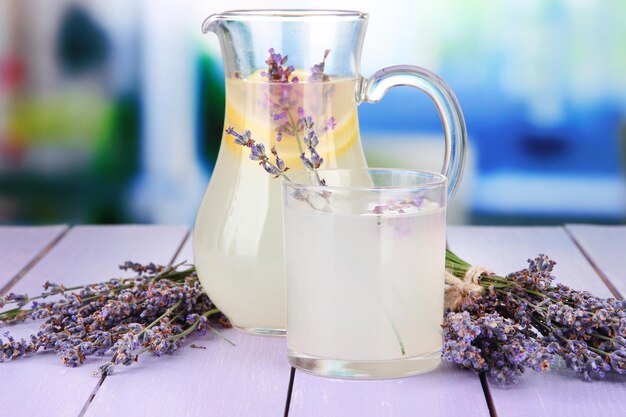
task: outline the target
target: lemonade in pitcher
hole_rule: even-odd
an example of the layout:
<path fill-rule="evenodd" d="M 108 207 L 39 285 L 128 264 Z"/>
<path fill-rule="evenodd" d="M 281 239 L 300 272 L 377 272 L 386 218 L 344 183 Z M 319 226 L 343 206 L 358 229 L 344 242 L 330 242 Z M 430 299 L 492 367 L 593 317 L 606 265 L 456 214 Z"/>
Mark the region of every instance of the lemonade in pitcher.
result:
<path fill-rule="evenodd" d="M 282 237 L 283 233 L 281 193 L 280 181 L 264 174 L 257 164 L 250 160 L 249 151 L 233 142 L 232 136 L 224 134 L 213 176 L 202 203 L 195 225 L 195 262 L 200 277 L 211 298 L 238 328 L 258 333 L 280 333 L 286 325 L 285 281 Z M 250 130 L 253 140 L 263 143 L 268 150 L 275 146 L 279 151 L 286 166 L 295 169 L 302 169 L 300 157 L 303 151 L 302 130 L 297 123 L 303 114 L 309 115 L 319 128 L 319 144 L 316 148 L 326 167 L 358 168 L 366 165 L 360 141 L 357 114 L 356 79 L 333 77 L 303 69 L 291 69 L 282 82 L 273 81 L 267 71 L 258 71 L 247 77 L 236 74 L 226 80 L 226 101 L 225 128 L 232 127 L 238 131 Z M 268 62 L 284 60 L 284 56 L 271 52 Z M 282 65 L 288 69 L 286 60 Z"/>

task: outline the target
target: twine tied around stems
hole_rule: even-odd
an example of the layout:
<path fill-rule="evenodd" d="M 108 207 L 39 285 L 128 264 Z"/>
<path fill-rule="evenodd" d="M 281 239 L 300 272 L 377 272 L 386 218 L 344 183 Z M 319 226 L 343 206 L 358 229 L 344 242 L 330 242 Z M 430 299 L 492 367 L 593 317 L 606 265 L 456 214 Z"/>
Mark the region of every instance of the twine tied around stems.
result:
<path fill-rule="evenodd" d="M 492 275 L 494 272 L 484 267 L 478 266 L 471 266 L 466 272 L 462 279 L 455 276 L 446 270 L 445 273 L 445 283 L 446 285 L 444 299 L 444 306 L 445 310 L 457 311 L 461 306 L 464 299 L 471 293 L 483 294 L 485 292 L 485 288 L 479 284 L 480 278 L 482 274 Z"/>

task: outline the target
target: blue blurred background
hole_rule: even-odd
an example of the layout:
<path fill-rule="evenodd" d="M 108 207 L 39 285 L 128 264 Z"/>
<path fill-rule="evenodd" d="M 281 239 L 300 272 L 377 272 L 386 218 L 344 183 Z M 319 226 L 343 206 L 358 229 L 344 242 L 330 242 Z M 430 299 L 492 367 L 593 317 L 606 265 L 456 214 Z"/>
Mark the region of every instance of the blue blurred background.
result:
<path fill-rule="evenodd" d="M 214 35 L 200 35 L 200 23 L 209 14 L 235 8 L 294 7 L 293 1 L 182 1 L 149 0 L 140 1 L 0 0 L 0 223 L 108 223 L 131 222 L 192 223 L 218 151 L 223 121 L 224 89 L 219 46 Z M 471 143 L 466 174 L 459 194 L 451 204 L 451 223 L 538 224 L 577 222 L 625 223 L 626 215 L 626 1 L 616 0 L 492 2 L 488 0 L 390 1 L 308 0 L 298 3 L 298 7 L 357 9 L 371 13 L 363 54 L 362 70 L 365 77 L 382 67 L 405 62 L 429 68 L 447 80 L 456 93 L 464 111 Z M 364 146 L 370 166 L 400 166 L 439 170 L 443 152 L 440 122 L 431 102 L 411 89 L 392 90 L 379 105 L 362 105 L 359 111 Z"/>

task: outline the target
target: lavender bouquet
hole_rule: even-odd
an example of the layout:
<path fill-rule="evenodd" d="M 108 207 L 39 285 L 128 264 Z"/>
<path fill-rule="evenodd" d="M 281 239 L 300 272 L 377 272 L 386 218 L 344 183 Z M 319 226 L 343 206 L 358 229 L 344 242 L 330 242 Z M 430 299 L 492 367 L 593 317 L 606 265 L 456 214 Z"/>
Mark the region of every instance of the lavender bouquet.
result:
<path fill-rule="evenodd" d="M 110 375 L 117 364 L 130 365 L 137 361 L 140 355 L 147 352 L 157 356 L 172 352 L 180 348 L 186 337 L 193 333 L 202 335 L 209 331 L 218 333 L 211 323 L 230 328 L 228 320 L 217 309 L 202 289 L 193 266 L 181 269 L 182 264 L 168 267 L 127 262 L 120 269 L 136 272 L 134 277 L 69 288 L 62 285 L 46 282 L 43 294 L 33 297 L 23 294 L 11 293 L 0 299 L 0 308 L 14 303 L 15 307 L 0 313 L 0 323 L 11 324 L 23 322 L 28 319 L 44 319 L 41 329 L 27 339 L 16 339 L 8 332 L 4 332 L 4 340 L 0 339 L 0 362 L 6 361 L 33 354 L 40 351 L 54 351 L 66 366 L 75 367 L 82 364 L 89 355 L 110 355 L 110 359 L 95 371 L 96 376 Z M 55 301 L 41 301 L 50 297 Z"/>
<path fill-rule="evenodd" d="M 477 372 L 485 372 L 501 384 L 514 383 L 526 368 L 545 372 L 558 357 L 583 380 L 604 377 L 608 371 L 626 375 L 626 302 L 611 298 L 607 299 L 596 297 L 586 291 L 578 291 L 554 282 L 553 269 L 556 263 L 544 254 L 528 261 L 528 268 L 501 277 L 483 269 L 474 268 L 451 251 L 447 251 L 446 258 L 447 277 L 446 302 L 447 313 L 444 325 L 444 339 L 443 358 Z"/>

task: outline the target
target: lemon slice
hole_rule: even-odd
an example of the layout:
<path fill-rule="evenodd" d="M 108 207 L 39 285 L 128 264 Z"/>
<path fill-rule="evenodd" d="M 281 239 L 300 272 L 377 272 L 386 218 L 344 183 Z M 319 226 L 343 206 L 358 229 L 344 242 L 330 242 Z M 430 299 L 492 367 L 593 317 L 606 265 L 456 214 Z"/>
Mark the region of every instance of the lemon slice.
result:
<path fill-rule="evenodd" d="M 277 123 L 272 119 L 271 112 L 263 102 L 270 93 L 269 86 L 260 70 L 245 79 L 227 79 L 225 127 L 231 126 L 240 133 L 247 129 L 251 131 L 254 140 L 262 142 L 268 147 L 275 146 L 288 166 L 294 166 L 300 155 L 300 150 L 294 136 L 284 135 L 280 142 L 276 142 L 276 131 Z M 329 104 L 336 122 L 336 127 L 319 137 L 318 153 L 327 160 L 334 159 L 351 148 L 359 137 L 356 103 L 354 99 L 355 80 L 341 79 L 323 83 L 317 82 L 313 83 L 303 82 L 283 85 L 287 92 L 299 97 L 290 116 L 296 118 L 296 109 L 301 106 L 307 111 L 306 107 L 311 100 L 306 97 L 322 98 L 325 91 L 332 91 L 324 101 Z M 224 140 L 228 149 L 237 152 L 246 152 L 241 146 L 234 143 L 232 136 L 224 133 Z M 295 70 L 293 74 L 301 80 L 306 80 L 308 73 L 302 70 Z M 314 115 L 314 121 L 320 125 L 327 120 L 316 120 Z M 333 90 L 327 90 L 332 84 Z"/>

